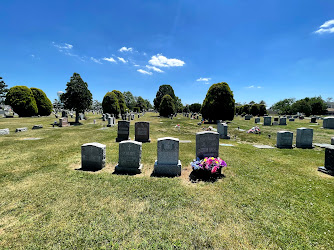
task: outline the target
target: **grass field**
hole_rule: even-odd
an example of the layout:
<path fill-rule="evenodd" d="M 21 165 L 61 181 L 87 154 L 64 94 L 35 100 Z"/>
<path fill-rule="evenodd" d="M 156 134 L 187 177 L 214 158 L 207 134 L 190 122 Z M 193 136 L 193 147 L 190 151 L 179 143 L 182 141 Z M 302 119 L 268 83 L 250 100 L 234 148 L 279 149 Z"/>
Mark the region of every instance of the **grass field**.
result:
<path fill-rule="evenodd" d="M 121 249 L 127 248 L 138 249 L 204 249 L 211 248 L 222 249 L 334 249 L 334 178 L 317 171 L 318 167 L 324 165 L 324 149 L 256 149 L 252 144 L 275 145 L 277 130 L 288 130 L 294 132 L 294 144 L 297 127 L 314 128 L 314 142 L 329 143 L 334 134 L 334 130 L 321 129 L 322 124 L 310 126 L 309 120 L 297 120 L 285 126 L 264 127 L 260 125 L 262 135 L 254 135 L 236 130 L 237 126 L 247 130 L 256 125 L 253 120 L 245 121 L 238 117 L 229 124 L 230 140 L 220 139 L 220 143 L 230 143 L 235 147 L 220 147 L 220 157 L 226 161 L 228 166 L 223 172 L 225 177 L 213 183 L 209 182 L 193 183 L 189 181 L 190 163 L 195 158 L 195 132 L 203 131 L 196 121 L 179 115 L 175 119 L 160 118 L 154 113 L 147 113 L 142 117 L 131 122 L 130 137 L 134 140 L 134 122 L 139 121 L 150 121 L 151 143 L 143 144 L 142 155 L 143 173 L 135 176 L 118 175 L 112 174 L 118 159 L 117 127 L 101 130 L 107 123 L 100 120 L 98 115 L 89 115 L 83 125 L 52 129 L 51 123 L 57 119 L 53 117 L 29 118 L 0 118 L 0 129 L 10 128 L 10 135 L 0 136 L 0 248 L 43 249 L 78 249 L 82 248 Z M 180 144 L 180 158 L 183 167 L 181 177 L 163 178 L 151 177 L 157 152 L 157 139 L 166 135 L 193 142 Z M 95 172 L 77 171 L 81 163 L 81 145 L 90 142 L 98 142 L 107 145 L 106 166 L 103 170 Z M 14 133 L 17 127 L 29 127 L 28 132 Z M 30 130 L 34 124 L 42 124 L 44 129 Z M 42 138 L 39 140 L 23 140 L 26 138 Z M 177 123 L 181 125 L 180 131 L 174 127 Z M 93 118 L 98 122 L 93 124 Z"/>

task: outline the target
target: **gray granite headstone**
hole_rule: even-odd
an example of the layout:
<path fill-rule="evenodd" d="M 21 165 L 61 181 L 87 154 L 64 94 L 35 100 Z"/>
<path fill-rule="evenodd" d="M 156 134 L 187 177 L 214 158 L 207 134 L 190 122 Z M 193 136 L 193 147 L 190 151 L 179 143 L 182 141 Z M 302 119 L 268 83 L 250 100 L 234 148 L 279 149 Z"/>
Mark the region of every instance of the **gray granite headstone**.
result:
<path fill-rule="evenodd" d="M 287 125 L 286 120 L 288 118 L 284 117 L 280 117 L 282 118 L 279 118 L 279 125 Z"/>
<path fill-rule="evenodd" d="M 310 122 L 313 123 L 317 123 L 316 119 L 318 119 L 316 117 L 312 117 Z"/>
<path fill-rule="evenodd" d="M 34 129 L 39 129 L 43 128 L 43 125 L 35 125 L 31 128 Z"/>
<path fill-rule="evenodd" d="M 258 117 L 257 118 L 256 117 L 254 121 L 256 122 L 254 123 L 260 123 L 260 118 Z"/>
<path fill-rule="evenodd" d="M 299 128 L 297 129 L 296 142 L 296 147 L 299 148 L 312 148 L 313 136 L 313 129 L 307 128 Z"/>
<path fill-rule="evenodd" d="M 106 151 L 106 145 L 95 142 L 93 143 L 87 143 L 82 145 L 81 148 L 81 166 L 83 170 L 87 170 L 94 171 L 99 170 L 105 167 Z"/>
<path fill-rule="evenodd" d="M 102 120 L 105 121 L 106 121 L 106 114 L 103 114 L 102 116 Z"/>
<path fill-rule="evenodd" d="M 334 129 L 334 117 L 325 117 L 323 120 L 323 128 L 330 129 Z"/>
<path fill-rule="evenodd" d="M 151 141 L 149 137 L 150 132 L 149 134 L 150 123 L 148 122 L 136 122 L 135 125 L 135 141 L 144 142 L 149 142 Z"/>
<path fill-rule="evenodd" d="M 263 118 L 265 119 L 264 120 L 263 125 L 266 126 L 271 126 L 272 121 L 271 123 L 272 117 L 271 116 L 267 116 Z"/>
<path fill-rule="evenodd" d="M 318 170 L 324 173 L 334 176 L 334 146 L 330 146 L 325 148 L 325 166 L 323 167 L 319 167 Z"/>
<path fill-rule="evenodd" d="M 219 134 L 221 139 L 229 139 L 231 138 L 227 135 L 228 125 L 225 123 L 218 123 L 217 126 L 217 131 Z"/>
<path fill-rule="evenodd" d="M 170 137 L 165 137 L 163 138 L 159 138 L 157 141 L 157 160 L 155 161 L 154 170 L 154 174 L 156 175 L 173 176 L 177 176 L 181 175 L 181 162 L 179 159 L 179 139 Z"/>
<path fill-rule="evenodd" d="M 116 142 L 120 142 L 125 140 L 129 140 L 129 136 L 130 122 L 128 121 L 118 121 L 118 132 L 116 140 Z"/>
<path fill-rule="evenodd" d="M 141 161 L 142 149 L 142 144 L 141 142 L 133 141 L 127 140 L 129 141 L 123 141 L 119 143 L 119 159 L 118 164 L 115 168 L 116 172 L 123 173 L 134 174 L 141 173 L 142 167 Z"/>
<path fill-rule="evenodd" d="M 200 132 L 196 133 L 196 158 L 198 158 L 202 159 L 206 157 L 218 157 L 219 155 L 219 133 L 210 131 L 203 131 L 205 132 Z"/>
<path fill-rule="evenodd" d="M 7 129 L 0 129 L 0 135 L 6 135 L 10 134 L 9 129 L 10 128 L 5 128 Z"/>
<path fill-rule="evenodd" d="M 278 131 L 277 134 L 277 142 L 276 144 L 277 148 L 292 148 L 293 137 L 293 133 L 288 131 Z"/>
<path fill-rule="evenodd" d="M 107 120 L 108 122 L 107 127 L 111 127 L 114 126 L 114 117 L 108 117 Z"/>
<path fill-rule="evenodd" d="M 275 121 L 278 122 L 279 120 L 279 118 L 278 117 L 274 117 L 274 123 Z"/>
<path fill-rule="evenodd" d="M 250 120 L 251 118 L 251 116 L 249 115 L 245 115 L 245 120 Z"/>
<path fill-rule="evenodd" d="M 334 145 L 334 137 L 332 137 L 331 140 L 331 145 Z"/>
<path fill-rule="evenodd" d="M 14 132 L 24 132 L 28 131 L 28 128 L 26 127 L 22 127 L 24 128 L 16 128 L 16 131 Z"/>

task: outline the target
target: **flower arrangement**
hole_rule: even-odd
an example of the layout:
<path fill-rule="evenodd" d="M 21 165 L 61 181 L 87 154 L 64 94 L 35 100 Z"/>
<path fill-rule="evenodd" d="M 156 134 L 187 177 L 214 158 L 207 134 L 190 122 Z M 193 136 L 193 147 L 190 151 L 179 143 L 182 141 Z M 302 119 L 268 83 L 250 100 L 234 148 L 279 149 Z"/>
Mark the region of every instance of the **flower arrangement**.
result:
<path fill-rule="evenodd" d="M 202 160 L 201 160 L 198 158 L 191 163 L 192 168 L 194 171 L 203 170 L 212 174 L 219 173 L 223 167 L 227 167 L 227 163 L 218 157 L 217 158 L 211 157 L 206 157 Z"/>
<path fill-rule="evenodd" d="M 252 133 L 257 134 L 261 133 L 260 128 L 257 126 L 254 127 L 247 131 L 247 133 Z"/>

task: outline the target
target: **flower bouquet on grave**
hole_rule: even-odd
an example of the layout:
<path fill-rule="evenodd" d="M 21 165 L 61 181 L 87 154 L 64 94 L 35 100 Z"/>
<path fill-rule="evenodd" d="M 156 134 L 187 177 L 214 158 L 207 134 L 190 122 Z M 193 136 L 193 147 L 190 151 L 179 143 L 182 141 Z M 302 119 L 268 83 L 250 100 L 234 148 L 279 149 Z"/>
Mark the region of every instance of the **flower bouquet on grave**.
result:
<path fill-rule="evenodd" d="M 260 134 L 261 132 L 259 127 L 257 126 L 254 127 L 247 131 L 247 133 Z"/>
<path fill-rule="evenodd" d="M 214 180 L 221 176 L 221 172 L 222 168 L 227 167 L 227 163 L 218 157 L 217 158 L 211 157 L 205 157 L 205 158 L 201 160 L 198 158 L 191 163 L 192 168 L 195 179 L 208 180 Z"/>

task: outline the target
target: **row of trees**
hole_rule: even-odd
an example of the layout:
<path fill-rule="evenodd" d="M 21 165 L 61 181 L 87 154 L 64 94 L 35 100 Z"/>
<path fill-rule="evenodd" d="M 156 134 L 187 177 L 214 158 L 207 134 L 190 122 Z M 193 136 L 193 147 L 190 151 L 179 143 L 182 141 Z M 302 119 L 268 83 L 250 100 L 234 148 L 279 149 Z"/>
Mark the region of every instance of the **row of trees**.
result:
<path fill-rule="evenodd" d="M 325 101 L 323 100 L 321 96 L 317 97 L 313 97 L 313 98 L 306 97 L 306 98 L 295 101 L 295 99 L 293 98 L 288 98 L 280 101 L 274 104 L 271 108 L 273 110 L 279 113 L 280 114 L 285 114 L 290 115 L 295 114 L 298 112 L 303 113 L 307 116 L 314 115 L 321 115 L 326 114 L 327 110 L 327 105 Z"/>
<path fill-rule="evenodd" d="M 247 104 L 240 106 L 236 106 L 236 113 L 241 114 L 250 114 L 254 116 L 258 116 L 256 115 L 262 116 L 266 114 L 267 114 L 266 105 L 264 104 L 258 104 L 255 103 L 251 104 Z"/>

